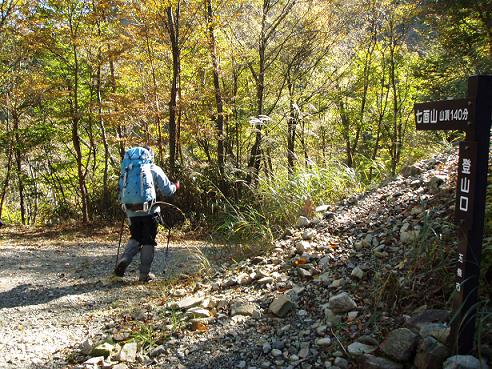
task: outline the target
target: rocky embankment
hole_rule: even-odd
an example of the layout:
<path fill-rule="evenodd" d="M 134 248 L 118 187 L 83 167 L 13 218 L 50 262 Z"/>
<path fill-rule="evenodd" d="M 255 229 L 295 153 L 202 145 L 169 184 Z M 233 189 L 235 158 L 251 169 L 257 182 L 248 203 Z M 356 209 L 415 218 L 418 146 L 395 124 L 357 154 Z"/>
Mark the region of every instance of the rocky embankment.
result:
<path fill-rule="evenodd" d="M 403 170 L 402 175 L 372 191 L 351 198 L 333 207 L 319 206 L 316 215 L 300 217 L 297 224 L 266 254 L 218 267 L 206 277 L 200 277 L 162 286 L 162 294 L 157 298 L 145 301 L 123 313 L 107 320 L 103 333 L 82 340 L 72 355 L 76 368 L 225 368 L 270 369 L 315 368 L 418 369 L 485 368 L 491 356 L 490 322 L 484 330 L 480 346 L 481 360 L 472 356 L 454 356 L 445 344 L 449 331 L 450 313 L 446 310 L 453 283 L 455 246 L 452 218 L 454 202 L 454 173 L 456 169 L 456 156 L 446 157 L 429 160 Z"/>

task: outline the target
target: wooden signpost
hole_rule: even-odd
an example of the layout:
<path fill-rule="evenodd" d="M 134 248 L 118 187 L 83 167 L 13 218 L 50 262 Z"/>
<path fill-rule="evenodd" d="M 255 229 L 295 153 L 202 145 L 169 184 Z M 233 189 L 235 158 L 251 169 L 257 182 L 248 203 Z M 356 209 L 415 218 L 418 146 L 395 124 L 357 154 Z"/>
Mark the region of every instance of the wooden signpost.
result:
<path fill-rule="evenodd" d="M 460 142 L 458 170 L 456 189 L 455 221 L 458 227 L 458 256 L 456 274 L 456 295 L 453 305 L 452 322 L 449 344 L 460 354 L 469 354 L 473 351 L 478 296 L 480 265 L 480 260 L 483 236 L 489 150 L 490 132 L 492 116 L 492 76 L 473 76 L 468 79 L 468 95 L 466 99 L 449 100 L 414 104 L 416 126 L 416 130 L 461 130 L 466 132 L 465 141 Z"/>

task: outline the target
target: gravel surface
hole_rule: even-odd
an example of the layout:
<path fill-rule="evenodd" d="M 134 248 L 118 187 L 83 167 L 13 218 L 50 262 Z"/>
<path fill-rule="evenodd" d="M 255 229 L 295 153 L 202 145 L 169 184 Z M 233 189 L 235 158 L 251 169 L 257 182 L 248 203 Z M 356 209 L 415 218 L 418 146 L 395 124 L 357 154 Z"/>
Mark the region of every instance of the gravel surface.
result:
<path fill-rule="evenodd" d="M 5 227 L 0 233 L 0 368 L 61 368 L 66 366 L 62 349 L 80 343 L 83 337 L 93 336 L 93 332 L 100 331 L 107 316 L 113 313 L 116 308 L 142 302 L 158 292 L 153 285 L 182 273 L 194 273 L 200 268 L 201 259 L 197 257 L 198 250 L 211 251 L 210 245 L 199 241 L 171 241 L 167 274 L 162 273 L 165 260 L 165 235 L 161 233 L 152 271 L 156 274 L 158 281 L 145 285 L 138 283 L 138 255 L 128 270 L 127 275 L 122 281 L 116 281 L 111 278 L 118 242 L 118 229 L 90 230 L 92 236 L 74 233 L 45 232 L 29 229 Z"/>

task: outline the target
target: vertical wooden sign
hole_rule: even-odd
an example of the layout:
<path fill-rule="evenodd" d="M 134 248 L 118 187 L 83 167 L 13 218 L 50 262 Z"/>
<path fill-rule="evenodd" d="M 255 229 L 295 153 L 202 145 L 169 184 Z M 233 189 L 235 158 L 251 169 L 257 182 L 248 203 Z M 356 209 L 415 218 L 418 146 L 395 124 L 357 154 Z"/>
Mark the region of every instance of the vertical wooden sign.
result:
<path fill-rule="evenodd" d="M 473 76 L 468 79 L 468 95 L 466 99 L 432 102 L 415 104 L 416 130 L 461 130 L 466 132 L 466 140 L 460 143 L 455 208 L 455 221 L 458 227 L 458 256 L 456 262 L 456 274 L 455 297 L 453 303 L 451 334 L 448 342 L 458 354 L 469 354 L 473 351 L 479 283 L 480 267 L 480 260 L 483 238 L 488 166 L 490 133 L 492 114 L 492 76 Z"/>

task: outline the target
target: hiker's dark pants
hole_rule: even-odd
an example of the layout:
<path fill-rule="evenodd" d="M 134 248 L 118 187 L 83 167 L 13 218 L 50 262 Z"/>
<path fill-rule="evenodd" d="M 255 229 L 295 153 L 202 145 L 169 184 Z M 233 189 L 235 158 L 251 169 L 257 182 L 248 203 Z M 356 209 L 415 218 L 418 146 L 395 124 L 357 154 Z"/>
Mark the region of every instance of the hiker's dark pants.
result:
<path fill-rule="evenodd" d="M 140 251 L 140 275 L 145 276 L 149 274 L 154 256 L 154 249 L 157 244 L 155 241 L 158 227 L 157 218 L 155 215 L 147 215 L 149 216 L 133 217 L 130 218 L 130 229 L 131 237 L 120 260 L 124 260 L 126 264 L 130 263 L 135 255 Z"/>

